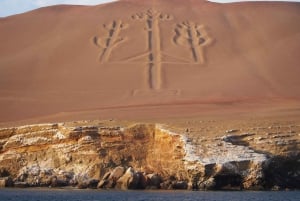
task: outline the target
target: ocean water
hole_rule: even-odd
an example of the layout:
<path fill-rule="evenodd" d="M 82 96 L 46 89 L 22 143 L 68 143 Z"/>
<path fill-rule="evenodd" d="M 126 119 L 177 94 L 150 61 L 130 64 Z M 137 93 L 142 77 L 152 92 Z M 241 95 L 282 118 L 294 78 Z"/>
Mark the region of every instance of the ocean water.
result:
<path fill-rule="evenodd" d="M 246 191 L 210 191 L 206 192 L 198 191 L 114 191 L 92 190 L 88 190 L 50 189 L 0 189 L 0 201 L 300 201 L 300 191 L 280 191 L 272 192 L 260 191 L 256 192 Z"/>

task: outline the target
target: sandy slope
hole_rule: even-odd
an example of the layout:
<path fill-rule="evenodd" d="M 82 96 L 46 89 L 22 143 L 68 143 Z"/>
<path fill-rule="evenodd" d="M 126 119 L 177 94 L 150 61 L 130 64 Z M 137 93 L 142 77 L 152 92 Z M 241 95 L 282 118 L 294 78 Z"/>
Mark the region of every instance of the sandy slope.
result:
<path fill-rule="evenodd" d="M 299 66 L 300 38 L 300 3 L 251 3 L 219 4 L 194 0 L 162 0 L 158 1 L 130 0 L 95 6 L 56 6 L 40 9 L 23 14 L 0 19 L 0 123 L 13 122 L 21 120 L 31 122 L 105 118 L 146 119 L 199 116 L 204 115 L 224 115 L 241 113 L 275 111 L 295 111 L 298 115 L 300 104 L 300 70 Z"/>

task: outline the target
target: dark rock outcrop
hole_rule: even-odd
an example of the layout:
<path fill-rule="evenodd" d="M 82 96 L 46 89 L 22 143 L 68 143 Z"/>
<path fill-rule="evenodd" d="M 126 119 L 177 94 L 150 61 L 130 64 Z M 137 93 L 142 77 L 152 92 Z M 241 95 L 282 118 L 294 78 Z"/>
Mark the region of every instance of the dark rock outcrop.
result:
<path fill-rule="evenodd" d="M 0 177 L 0 188 L 9 187 L 13 187 L 14 185 L 14 183 L 11 177 Z"/>

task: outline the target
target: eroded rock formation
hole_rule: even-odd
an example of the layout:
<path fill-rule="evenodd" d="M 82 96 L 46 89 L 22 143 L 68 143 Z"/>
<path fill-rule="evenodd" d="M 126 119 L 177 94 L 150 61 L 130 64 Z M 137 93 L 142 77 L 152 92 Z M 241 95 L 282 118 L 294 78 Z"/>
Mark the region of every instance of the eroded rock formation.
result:
<path fill-rule="evenodd" d="M 188 137 L 188 135 L 172 132 L 164 126 L 156 124 L 138 124 L 123 126 L 86 125 L 82 126 L 74 126 L 61 123 L 57 124 L 42 124 L 0 129 L 0 187 L 14 186 L 19 187 L 28 187 L 43 186 L 47 187 L 74 186 L 81 188 L 155 189 L 202 189 L 206 190 L 217 189 L 270 189 L 299 188 L 300 170 L 299 135 L 295 132 L 280 136 L 276 134 L 270 134 L 265 138 L 260 138 L 250 133 L 239 134 L 229 130 L 227 135 L 218 137 L 208 137 L 204 140 Z M 258 143 L 280 144 L 281 155 L 264 151 L 259 151 L 256 147 Z M 287 149 L 286 146 L 294 146 L 294 149 Z"/>

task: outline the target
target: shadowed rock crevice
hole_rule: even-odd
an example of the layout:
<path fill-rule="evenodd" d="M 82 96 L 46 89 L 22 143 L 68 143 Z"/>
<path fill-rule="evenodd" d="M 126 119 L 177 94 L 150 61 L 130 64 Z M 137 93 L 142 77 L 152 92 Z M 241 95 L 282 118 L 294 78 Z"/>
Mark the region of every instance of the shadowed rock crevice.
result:
<path fill-rule="evenodd" d="M 265 188 L 271 189 L 273 188 L 274 190 L 278 189 L 293 188 L 299 189 L 300 187 L 300 156 L 298 153 L 298 155 L 283 157 L 285 156 L 276 156 L 272 158 L 267 162 L 266 167 L 264 170 L 265 180 Z"/>

